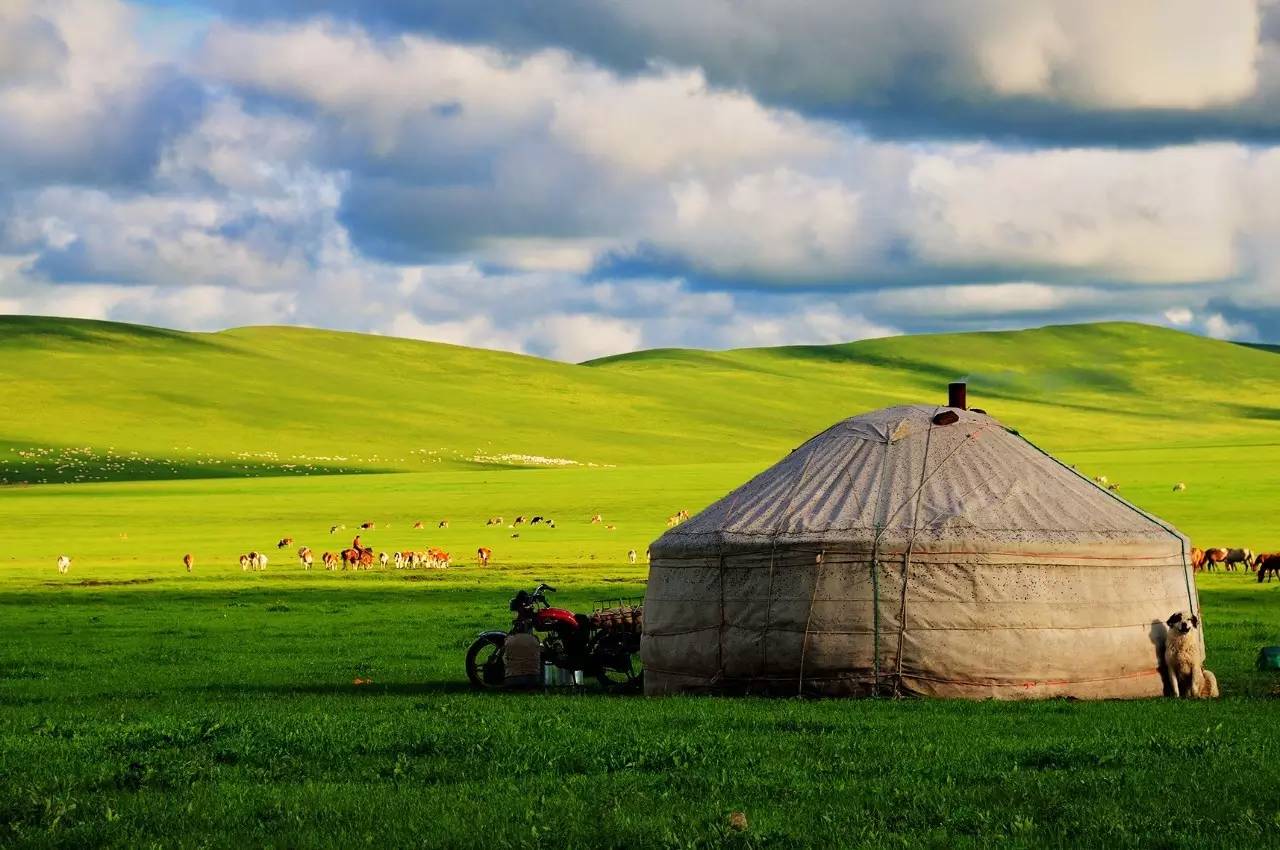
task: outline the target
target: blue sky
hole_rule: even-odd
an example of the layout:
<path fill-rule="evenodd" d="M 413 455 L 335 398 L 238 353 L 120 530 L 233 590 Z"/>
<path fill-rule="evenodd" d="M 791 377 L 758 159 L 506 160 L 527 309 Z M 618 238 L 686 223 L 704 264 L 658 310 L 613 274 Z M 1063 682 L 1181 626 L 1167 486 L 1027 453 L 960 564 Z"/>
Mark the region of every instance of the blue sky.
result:
<path fill-rule="evenodd" d="M 1130 318 L 1233 339 L 1280 341 L 1280 7 L 1270 0 L 975 0 L 717 0 L 616 3 L 593 0 L 411 0 L 226 0 L 132 3 L 115 0 L 8 0 L 0 14 L 0 310 L 116 319 L 195 329 L 288 322 L 518 350 L 569 360 L 658 345 L 717 347 L 839 341 L 894 333 L 1016 327 L 1061 322 Z"/>

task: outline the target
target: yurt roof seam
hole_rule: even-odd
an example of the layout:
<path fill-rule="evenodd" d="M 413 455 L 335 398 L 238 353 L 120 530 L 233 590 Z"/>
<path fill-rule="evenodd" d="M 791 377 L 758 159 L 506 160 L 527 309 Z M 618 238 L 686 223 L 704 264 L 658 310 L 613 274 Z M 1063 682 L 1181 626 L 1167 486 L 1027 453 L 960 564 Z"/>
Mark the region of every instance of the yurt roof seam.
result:
<path fill-rule="evenodd" d="M 1112 490 L 1097 488 L 1118 503 L 1154 523 L 1178 540 L 1182 549 L 1183 571 L 1191 614 L 1196 612 L 1196 602 L 1186 558 L 1186 543 L 1184 537 L 1160 519 L 1116 495 Z M 1080 479 L 1097 486 L 1078 471 L 1065 464 L 1013 429 L 1006 429 L 1025 443 L 1061 467 L 1076 475 Z"/>

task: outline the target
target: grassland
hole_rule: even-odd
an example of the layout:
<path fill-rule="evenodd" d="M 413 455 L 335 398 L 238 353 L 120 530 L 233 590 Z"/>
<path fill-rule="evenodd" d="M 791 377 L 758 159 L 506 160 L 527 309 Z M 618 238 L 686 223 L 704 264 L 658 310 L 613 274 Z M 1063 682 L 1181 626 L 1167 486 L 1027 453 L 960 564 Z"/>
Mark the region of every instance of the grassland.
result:
<path fill-rule="evenodd" d="M 1280 846 L 1275 680 L 1251 669 L 1258 645 L 1280 642 L 1280 587 L 1229 574 L 1201 579 L 1211 663 L 1228 695 L 1221 703 L 987 704 L 482 696 L 462 688 L 461 654 L 477 630 L 502 625 L 510 593 L 544 578 L 570 606 L 643 591 L 644 565 L 626 563 L 627 549 L 643 550 L 677 508 L 699 509 L 833 420 L 879 405 L 939 399 L 948 380 L 969 377 L 972 401 L 1081 469 L 1121 483 L 1121 494 L 1175 523 L 1198 541 L 1280 549 L 1280 359 L 1273 353 L 1135 325 L 1078 326 L 1017 333 L 899 338 L 834 346 L 721 352 L 655 351 L 575 365 L 432 344 L 294 329 L 256 328 L 197 335 L 119 325 L 0 317 L 0 391 L 13 402 L 0 407 L 0 774 L 0 843 L 36 846 L 648 846 Z M 463 565 L 478 544 L 495 549 L 495 567 L 416 572 L 306 573 L 271 545 L 285 534 L 320 550 L 345 544 L 361 520 L 379 523 L 364 539 L 378 549 L 443 546 Z M 485 517 L 554 516 L 558 528 L 487 528 Z M 265 574 L 241 574 L 234 556 L 255 547 L 274 558 Z M 725 827 L 730 811 L 745 810 L 752 826 L 741 834 Z M 65 578 L 52 565 L 64 550 L 76 560 Z M 198 558 L 191 576 L 178 563 L 185 551 Z M 585 520 L 599 510 L 613 530 Z"/>

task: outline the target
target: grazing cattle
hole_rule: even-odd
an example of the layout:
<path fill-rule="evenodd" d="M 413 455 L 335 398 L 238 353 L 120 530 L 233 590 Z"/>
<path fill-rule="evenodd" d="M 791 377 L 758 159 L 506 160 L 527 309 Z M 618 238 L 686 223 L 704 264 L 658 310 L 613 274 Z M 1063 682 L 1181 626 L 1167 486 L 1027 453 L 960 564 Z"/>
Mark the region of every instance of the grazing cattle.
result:
<path fill-rule="evenodd" d="M 336 570 L 338 566 L 339 557 L 333 553 L 325 550 L 322 555 L 322 562 L 327 570 L 332 571 Z"/>
<path fill-rule="evenodd" d="M 689 511 L 682 509 L 667 518 L 667 526 L 672 527 L 679 524 L 684 521 L 689 519 Z"/>
<path fill-rule="evenodd" d="M 1234 571 L 1238 563 L 1246 571 L 1251 570 L 1254 560 L 1254 553 L 1250 550 L 1246 548 L 1234 548 L 1228 549 L 1224 561 L 1226 569 Z"/>
<path fill-rule="evenodd" d="M 374 561 L 374 553 L 372 547 L 366 547 L 360 551 L 359 558 L 359 563 L 362 568 L 367 570 L 372 569 Z"/>
<path fill-rule="evenodd" d="M 519 531 L 511 535 L 511 539 L 516 539 L 520 537 Z"/>
<path fill-rule="evenodd" d="M 191 573 L 193 569 L 194 559 L 189 552 L 182 557 L 182 562 L 187 572 Z"/>
<path fill-rule="evenodd" d="M 605 526 L 606 530 L 610 530 L 611 531 L 616 530 L 616 525 L 615 525 L 610 524 Z"/>
<path fill-rule="evenodd" d="M 280 539 L 276 545 L 278 549 L 283 549 L 293 545 L 294 541 L 293 537 L 285 537 Z"/>
<path fill-rule="evenodd" d="M 603 522 L 602 514 L 597 513 L 592 516 L 590 520 L 590 524 L 599 524 Z"/>
<path fill-rule="evenodd" d="M 486 526 L 502 525 L 505 522 L 501 516 L 491 517 L 486 521 Z"/>
<path fill-rule="evenodd" d="M 523 515 L 519 515 L 514 519 L 513 525 L 520 525 L 526 522 L 526 517 Z"/>
<path fill-rule="evenodd" d="M 404 568 L 412 569 L 418 564 L 418 556 L 414 551 L 408 550 L 399 553 L 401 562 Z"/>
<path fill-rule="evenodd" d="M 1280 579 L 1280 553 L 1265 553 L 1257 556 L 1255 562 L 1255 566 L 1257 570 L 1257 579 L 1260 584 L 1265 580 L 1269 582 L 1273 576 Z"/>
<path fill-rule="evenodd" d="M 367 521 L 358 526 L 363 530 L 374 530 L 376 527 L 376 523 L 371 521 Z"/>
<path fill-rule="evenodd" d="M 492 554 L 492 550 L 487 547 L 481 547 L 477 549 L 477 558 L 481 566 L 487 566 Z"/>
<path fill-rule="evenodd" d="M 254 568 L 259 571 L 263 571 L 267 568 L 268 559 L 266 555 L 261 553 L 251 553 L 254 557 Z"/>
<path fill-rule="evenodd" d="M 423 529 L 424 525 L 422 521 L 417 521 L 413 524 L 412 528 L 415 530 Z"/>
<path fill-rule="evenodd" d="M 546 519 L 545 522 L 547 526 L 554 529 L 556 527 L 554 519 Z"/>
<path fill-rule="evenodd" d="M 312 551 L 309 547 L 303 546 L 298 551 L 298 556 L 302 566 L 305 570 L 309 570 L 312 568 L 314 559 Z"/>
<path fill-rule="evenodd" d="M 449 519 L 442 519 L 438 524 L 438 529 L 449 529 Z"/>
<path fill-rule="evenodd" d="M 445 568 L 449 566 L 451 558 L 449 553 L 439 548 L 432 547 L 427 550 L 427 558 L 429 563 L 436 568 Z"/>
<path fill-rule="evenodd" d="M 1210 548 L 1205 550 L 1204 555 L 1204 568 L 1208 571 L 1213 571 L 1216 566 L 1225 562 L 1227 555 L 1227 550 L 1222 548 Z"/>
<path fill-rule="evenodd" d="M 1193 546 L 1190 550 L 1190 561 L 1194 572 L 1200 572 L 1205 566 L 1205 550 Z"/>
<path fill-rule="evenodd" d="M 1186 490 L 1186 486 L 1184 482 L 1178 482 L 1172 487 L 1173 492 L 1183 492 Z"/>
<path fill-rule="evenodd" d="M 355 569 L 358 565 L 360 556 L 360 550 L 353 548 L 342 549 L 340 554 L 342 562 L 342 569 L 345 570 L 349 568 Z"/>
<path fill-rule="evenodd" d="M 239 558 L 239 563 L 243 571 L 247 571 L 250 567 L 250 560 L 248 554 L 241 554 Z"/>
<path fill-rule="evenodd" d="M 393 560 L 396 569 L 403 569 L 404 565 L 404 556 L 402 552 L 397 551 L 393 553 Z"/>
<path fill-rule="evenodd" d="M 636 550 L 632 549 L 628 551 L 627 555 L 629 563 L 635 564 L 637 560 L 637 554 Z"/>
<path fill-rule="evenodd" d="M 344 528 L 344 526 L 338 525 L 334 525 L 330 527 L 329 532 L 331 535 Z"/>
<path fill-rule="evenodd" d="M 534 516 L 530 521 L 531 525 L 540 523 L 544 520 L 542 516 Z"/>
<path fill-rule="evenodd" d="M 57 560 L 57 567 L 59 574 L 68 574 L 71 564 L 71 558 L 65 555 L 60 555 Z"/>
<path fill-rule="evenodd" d="M 378 560 L 381 568 L 385 569 L 390 559 L 387 553 L 384 551 L 379 553 Z"/>
<path fill-rule="evenodd" d="M 1107 476 L 1102 475 L 1100 476 L 1094 476 L 1093 481 L 1098 484 L 1105 486 L 1108 482 Z"/>
<path fill-rule="evenodd" d="M 1115 483 L 1107 485 L 1107 490 L 1112 492 L 1117 491 L 1120 489 L 1119 485 Z"/>

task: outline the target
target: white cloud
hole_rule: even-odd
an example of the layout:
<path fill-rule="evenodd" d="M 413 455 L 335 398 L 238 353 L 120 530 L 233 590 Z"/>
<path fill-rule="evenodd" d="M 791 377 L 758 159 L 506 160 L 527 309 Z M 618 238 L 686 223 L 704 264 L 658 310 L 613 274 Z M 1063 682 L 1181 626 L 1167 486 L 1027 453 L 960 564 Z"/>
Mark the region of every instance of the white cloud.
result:
<path fill-rule="evenodd" d="M 1190 325 L 1194 317 L 1194 312 L 1185 307 L 1176 307 L 1166 310 L 1163 314 L 1164 318 L 1173 325 L 1183 327 Z"/>

